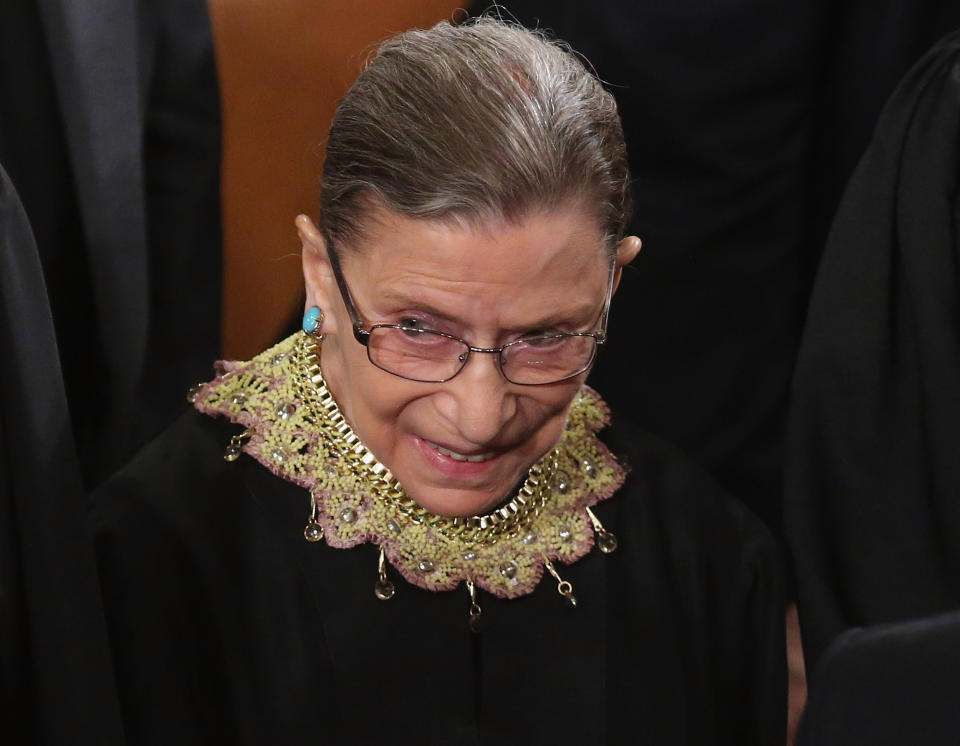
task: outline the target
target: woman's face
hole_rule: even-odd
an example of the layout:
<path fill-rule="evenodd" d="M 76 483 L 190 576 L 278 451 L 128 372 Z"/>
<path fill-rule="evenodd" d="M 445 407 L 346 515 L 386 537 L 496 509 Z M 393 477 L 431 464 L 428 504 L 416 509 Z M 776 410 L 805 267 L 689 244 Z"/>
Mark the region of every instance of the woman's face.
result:
<path fill-rule="evenodd" d="M 308 306 L 318 305 L 325 314 L 321 362 L 325 380 L 349 423 L 375 456 L 393 472 L 411 498 L 431 512 L 450 517 L 485 513 L 507 498 L 532 464 L 559 441 L 570 405 L 586 374 L 554 385 L 524 386 L 508 383 L 499 370 L 495 354 L 472 354 L 458 376 L 442 384 L 409 381 L 377 368 L 368 360 L 366 348 L 353 338 L 350 318 L 337 288 L 321 236 L 308 217 L 300 216 L 296 222 L 302 239 Z M 610 261 L 605 255 L 595 220 L 579 209 L 564 209 L 530 216 L 518 224 L 495 223 L 479 229 L 408 218 L 383 209 L 377 213 L 355 251 L 336 246 L 343 275 L 366 329 L 373 323 L 398 323 L 405 320 L 461 337 L 474 347 L 494 348 L 541 330 L 596 331 L 610 278 Z M 621 242 L 617 269 L 635 256 L 640 241 L 632 237 Z"/>

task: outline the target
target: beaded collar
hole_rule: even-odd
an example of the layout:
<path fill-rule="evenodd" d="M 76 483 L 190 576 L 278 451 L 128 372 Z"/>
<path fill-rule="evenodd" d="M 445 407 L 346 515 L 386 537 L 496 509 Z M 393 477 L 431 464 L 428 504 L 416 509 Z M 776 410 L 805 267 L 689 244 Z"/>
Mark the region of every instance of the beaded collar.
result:
<path fill-rule="evenodd" d="M 427 512 L 406 496 L 401 485 L 353 433 L 324 384 L 314 340 L 299 332 L 247 362 L 218 362 L 218 378 L 192 389 L 187 397 L 201 413 L 226 417 L 245 428 L 228 443 L 224 458 L 232 462 L 245 452 L 280 477 L 303 487 L 311 493 L 305 539 L 344 549 L 368 542 L 381 547 L 374 593 L 385 601 L 397 592 L 387 573 L 387 561 L 410 583 L 431 591 L 450 590 L 463 583 L 471 596 L 471 627 L 479 618 L 477 587 L 504 599 L 530 594 L 547 570 L 558 582 L 558 592 L 573 606 L 576 602 L 571 584 L 561 579 L 554 563 L 570 564 L 583 557 L 593 546 L 595 532 L 599 548 L 607 554 L 616 548 L 616 538 L 602 526 L 589 507 L 611 496 L 623 483 L 624 471 L 595 434 L 609 422 L 608 406 L 585 384 L 574 399 L 560 442 L 533 466 L 516 497 L 489 515 L 454 520 Z"/>

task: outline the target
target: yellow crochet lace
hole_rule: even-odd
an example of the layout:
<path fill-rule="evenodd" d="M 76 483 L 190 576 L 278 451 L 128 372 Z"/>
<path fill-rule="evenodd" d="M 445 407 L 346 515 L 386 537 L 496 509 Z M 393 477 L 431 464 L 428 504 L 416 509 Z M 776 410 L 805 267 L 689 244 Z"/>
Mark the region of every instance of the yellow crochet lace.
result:
<path fill-rule="evenodd" d="M 596 529 L 603 551 L 612 551 L 616 543 L 588 508 L 612 495 L 624 480 L 623 470 L 595 434 L 609 421 L 605 403 L 586 385 L 574 399 L 560 443 L 533 466 L 520 493 L 495 513 L 470 519 L 450 519 L 428 513 L 409 498 L 387 468 L 378 462 L 349 427 L 325 386 L 311 339 L 299 332 L 247 362 L 220 363 L 221 375 L 190 393 L 196 407 L 207 414 L 225 416 L 246 429 L 232 441 L 238 455 L 241 440 L 247 439 L 241 449 L 278 475 L 311 491 L 314 509 L 306 535 L 311 540 L 324 539 L 330 546 L 344 548 L 367 542 L 379 545 L 387 559 L 411 583 L 430 590 L 449 590 L 464 582 L 475 602 L 474 585 L 501 597 L 513 598 L 533 591 L 545 569 L 560 580 L 553 562 L 571 563 L 585 555 L 593 545 Z M 381 566 L 377 597 L 389 598 L 394 592 Z M 572 602 L 572 589 L 561 580 L 559 591 Z"/>

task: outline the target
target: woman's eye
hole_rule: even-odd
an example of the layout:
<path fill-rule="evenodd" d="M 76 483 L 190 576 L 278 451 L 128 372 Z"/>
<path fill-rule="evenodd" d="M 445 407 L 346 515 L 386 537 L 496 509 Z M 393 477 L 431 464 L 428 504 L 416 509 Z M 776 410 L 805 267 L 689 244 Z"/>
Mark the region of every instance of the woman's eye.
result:
<path fill-rule="evenodd" d="M 410 317 L 398 319 L 398 325 L 407 329 L 422 331 L 432 330 L 429 324 L 421 319 Z"/>
<path fill-rule="evenodd" d="M 522 341 L 532 347 L 549 347 L 563 343 L 567 336 L 561 333 L 540 333 L 535 336 L 522 338 Z"/>
<path fill-rule="evenodd" d="M 432 332 L 436 331 L 431 325 L 422 319 L 410 317 L 398 319 L 397 324 L 407 336 L 420 342 L 425 342 L 434 338 L 434 334 L 425 334 L 425 332 Z"/>
<path fill-rule="evenodd" d="M 524 341 L 528 341 L 548 336 L 555 333 L 552 329 L 534 329 L 523 334 L 520 339 Z"/>

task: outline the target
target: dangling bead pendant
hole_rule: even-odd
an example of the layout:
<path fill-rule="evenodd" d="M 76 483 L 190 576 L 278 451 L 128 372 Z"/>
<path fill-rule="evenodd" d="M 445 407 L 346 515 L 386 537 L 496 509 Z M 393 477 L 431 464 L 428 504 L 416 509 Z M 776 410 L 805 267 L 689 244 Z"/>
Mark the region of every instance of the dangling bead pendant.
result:
<path fill-rule="evenodd" d="M 602 524 L 590 508 L 586 506 L 586 511 L 596 534 L 596 543 L 600 550 L 605 554 L 609 554 L 613 552 L 617 549 L 618 544 L 616 536 L 611 532 L 606 530 Z"/>
<path fill-rule="evenodd" d="M 548 558 L 544 557 L 544 563 L 546 568 L 549 572 L 558 582 L 557 588 L 558 592 L 570 606 L 575 608 L 577 605 L 577 600 L 573 593 L 573 588 L 570 582 L 562 579 L 552 563 Z"/>
<path fill-rule="evenodd" d="M 384 550 L 381 544 L 379 548 L 378 571 L 378 578 L 374 588 L 375 596 L 380 600 L 386 601 L 392 599 L 395 594 L 395 587 L 391 581 L 387 578 L 386 571 L 386 560 Z"/>
<path fill-rule="evenodd" d="M 224 460 L 228 462 L 233 462 L 238 459 L 242 452 L 243 441 L 251 437 L 256 432 L 252 429 L 247 429 L 239 434 L 232 437 L 224 452 Z"/>
<path fill-rule="evenodd" d="M 475 585 L 473 581 L 468 579 L 465 583 L 470 596 L 469 623 L 470 632 L 477 633 L 481 632 L 480 625 L 482 610 L 477 600 L 477 593 Z"/>
<path fill-rule="evenodd" d="M 311 543 L 315 543 L 324 538 L 324 533 L 323 528 L 317 520 L 317 507 L 316 500 L 311 492 L 310 497 L 311 509 L 308 521 L 303 533 L 305 540 Z"/>

